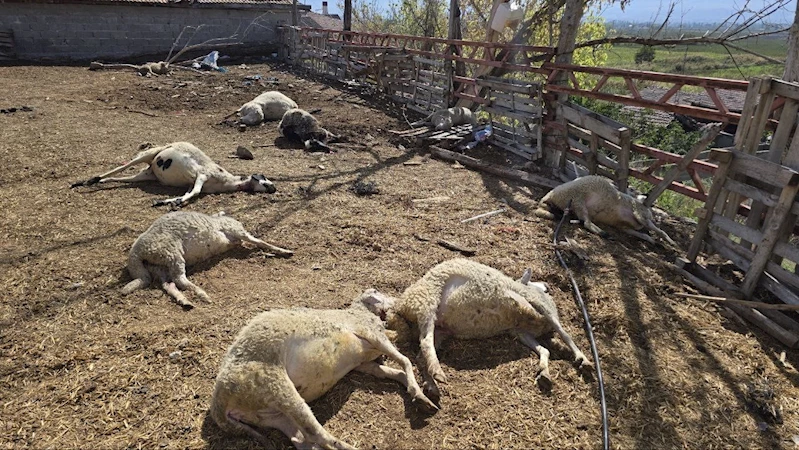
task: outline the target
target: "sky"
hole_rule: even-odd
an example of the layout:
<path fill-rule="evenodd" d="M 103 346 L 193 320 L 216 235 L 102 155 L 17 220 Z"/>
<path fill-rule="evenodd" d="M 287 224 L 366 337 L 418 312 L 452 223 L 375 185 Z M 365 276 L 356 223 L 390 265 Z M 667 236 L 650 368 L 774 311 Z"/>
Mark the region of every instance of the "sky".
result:
<path fill-rule="evenodd" d="M 618 6 L 606 7 L 598 12 L 607 20 L 626 20 L 638 22 L 649 22 L 663 19 L 670 3 L 675 2 L 676 6 L 673 17 L 674 23 L 707 22 L 713 22 L 722 20 L 740 8 L 747 0 L 631 0 L 623 13 Z M 772 17 L 771 22 L 792 23 L 796 7 L 796 0 L 792 0 L 787 10 L 777 12 Z M 298 0 L 302 3 L 310 5 L 313 11 L 322 13 L 322 0 Z M 328 12 L 342 14 L 338 4 L 340 0 L 328 0 Z M 765 3 L 770 3 L 774 0 L 749 0 L 750 8 L 759 9 Z M 390 0 L 377 0 L 378 4 L 385 7 L 389 4 Z"/>

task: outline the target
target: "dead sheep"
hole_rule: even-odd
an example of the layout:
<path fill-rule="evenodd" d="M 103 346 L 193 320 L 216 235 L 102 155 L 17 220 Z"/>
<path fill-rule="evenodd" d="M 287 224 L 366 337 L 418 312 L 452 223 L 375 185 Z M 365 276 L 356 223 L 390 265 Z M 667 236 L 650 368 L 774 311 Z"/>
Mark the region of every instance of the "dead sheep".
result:
<path fill-rule="evenodd" d="M 554 216 L 547 207 L 554 207 L 564 211 L 568 206 L 584 224 L 585 228 L 594 233 L 602 235 L 606 234 L 596 223 L 610 225 L 626 233 L 648 241 L 655 242 L 649 236 L 633 231 L 645 228 L 652 231 L 672 245 L 677 245 L 670 237 L 653 223 L 653 215 L 651 209 L 643 204 L 643 198 L 637 198 L 619 191 L 610 179 L 595 175 L 581 177 L 556 187 L 546 194 L 541 201 L 539 207 L 535 212 L 537 216 L 554 220 Z"/>
<path fill-rule="evenodd" d="M 268 443 L 262 433 L 262 428 L 277 428 L 290 438 L 293 445 L 298 448 L 354 449 L 327 432 L 317 420 L 307 403 L 322 396 L 350 371 L 354 370 L 397 381 L 405 386 L 414 403 L 430 411 L 436 411 L 436 407 L 423 393 L 415 378 L 410 360 L 399 352 L 386 336 L 383 322 L 371 308 L 383 301 L 375 290 L 367 290 L 345 310 L 321 310 L 300 308 L 271 310 L 257 315 L 238 334 L 224 356 L 211 400 L 210 415 L 223 430 L 248 433 L 263 443 Z M 401 365 L 402 370 L 391 368 L 375 360 L 384 354 Z"/>
<path fill-rule="evenodd" d="M 327 130 L 321 127 L 317 119 L 312 115 L 303 109 L 295 108 L 288 111 L 284 114 L 278 127 L 281 135 L 291 141 L 298 142 L 302 142 L 307 150 L 316 151 L 324 151 L 328 152 L 333 151 L 327 144 L 336 140 L 338 137 Z"/>
<path fill-rule="evenodd" d="M 550 352 L 535 339 L 556 331 L 573 353 L 576 361 L 580 367 L 592 366 L 560 323 L 557 308 L 543 283 L 530 283 L 531 269 L 527 270 L 522 278 L 517 282 L 496 269 L 468 259 L 454 259 L 440 263 L 431 269 L 418 281 L 406 289 L 398 299 L 388 298 L 388 302 L 375 306 L 379 310 L 386 311 L 390 318 L 389 327 L 398 327 L 397 319 L 418 325 L 421 353 L 427 378 L 425 389 L 427 395 L 435 400 L 441 395 L 437 384 L 446 380 L 435 350 L 446 335 L 462 339 L 481 339 L 508 333 L 515 335 L 520 341 L 534 350 L 539 356 L 539 371 L 535 380 L 545 387 L 550 383 L 548 364 Z"/>
<path fill-rule="evenodd" d="M 180 290 L 191 290 L 203 300 L 209 301 L 209 297 L 204 290 L 189 281 L 186 275 L 186 267 L 209 259 L 244 243 L 248 243 L 280 256 L 290 256 L 293 252 L 270 244 L 255 237 L 245 230 L 240 222 L 222 213 L 211 215 L 194 212 L 170 212 L 156 219 L 150 227 L 135 240 L 130 251 L 127 269 L 133 279 L 121 291 L 126 295 L 136 290 L 150 285 L 153 278 L 159 279 L 162 288 L 182 306 L 189 308 L 193 307 Z"/>
<path fill-rule="evenodd" d="M 287 111 L 298 107 L 296 102 L 282 93 L 277 91 L 269 91 L 261 94 L 254 99 L 241 106 L 237 112 L 240 116 L 240 122 L 246 125 L 251 126 L 257 125 L 265 121 L 271 121 L 280 120 Z"/>
<path fill-rule="evenodd" d="M 469 109 L 464 107 L 455 107 L 444 109 L 434 112 L 425 118 L 416 122 L 410 123 L 411 127 L 420 127 L 426 125 L 432 125 L 436 130 L 443 131 L 449 130 L 454 126 L 465 124 L 476 125 L 476 119 L 473 112 Z"/>
<path fill-rule="evenodd" d="M 177 142 L 163 146 L 151 148 L 142 151 L 131 161 L 110 171 L 85 181 L 74 183 L 71 187 L 85 186 L 114 181 L 131 183 L 132 182 L 156 181 L 168 186 L 192 186 L 191 190 L 182 196 L 169 199 L 154 201 L 153 206 L 168 205 L 174 207 L 180 206 L 201 193 L 219 193 L 240 191 L 273 193 L 277 191 L 273 183 L 260 173 L 249 176 L 236 176 L 229 173 L 194 145 L 187 142 Z M 142 162 L 148 164 L 147 168 L 141 170 L 138 174 L 128 177 L 110 177 Z"/>

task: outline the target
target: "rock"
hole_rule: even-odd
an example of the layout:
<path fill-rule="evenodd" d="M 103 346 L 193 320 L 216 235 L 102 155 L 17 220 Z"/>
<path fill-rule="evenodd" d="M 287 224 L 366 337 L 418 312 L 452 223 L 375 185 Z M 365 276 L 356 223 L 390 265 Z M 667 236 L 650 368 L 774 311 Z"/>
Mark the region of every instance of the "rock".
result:
<path fill-rule="evenodd" d="M 238 146 L 236 150 L 236 156 L 240 158 L 241 159 L 249 160 L 253 160 L 255 158 L 254 157 L 250 150 L 243 146 Z"/>

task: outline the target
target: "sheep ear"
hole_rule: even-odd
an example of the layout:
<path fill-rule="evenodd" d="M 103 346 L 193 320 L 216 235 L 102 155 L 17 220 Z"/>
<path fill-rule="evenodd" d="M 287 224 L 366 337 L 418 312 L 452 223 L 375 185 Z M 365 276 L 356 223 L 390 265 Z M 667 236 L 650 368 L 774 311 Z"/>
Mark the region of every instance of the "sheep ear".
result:
<path fill-rule="evenodd" d="M 531 268 L 527 268 L 521 277 L 518 281 L 522 284 L 526 285 L 530 282 L 532 274 L 532 272 Z"/>

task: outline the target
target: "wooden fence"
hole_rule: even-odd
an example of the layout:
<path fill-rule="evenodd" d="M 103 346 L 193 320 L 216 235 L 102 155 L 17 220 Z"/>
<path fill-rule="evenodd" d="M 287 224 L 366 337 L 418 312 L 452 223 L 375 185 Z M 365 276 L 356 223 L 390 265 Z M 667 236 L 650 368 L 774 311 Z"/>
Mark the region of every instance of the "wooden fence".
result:
<path fill-rule="evenodd" d="M 499 125 L 494 144 L 532 160 L 544 153 L 560 152 L 556 161 L 563 170 L 571 160 L 593 172 L 611 177 L 624 190 L 631 176 L 654 185 L 646 203 L 651 204 L 666 188 L 705 203 L 700 213 L 701 220 L 684 265 L 695 268 L 701 247 L 719 253 L 747 273 L 741 288 L 733 288 L 735 294 L 751 297 L 760 285 L 790 304 L 799 304 L 799 279 L 794 270 L 799 261 L 799 250 L 793 242 L 799 207 L 793 200 L 799 188 L 799 138 L 795 137 L 799 99 L 799 86 L 773 79 L 756 79 L 751 82 L 552 63 L 553 48 L 396 35 L 301 28 L 283 28 L 284 57 L 299 65 L 340 80 L 354 78 L 373 85 L 410 109 L 425 113 L 465 100 L 481 106 Z M 555 102 L 555 94 L 596 99 L 719 122 L 705 129 L 702 140 L 685 156 L 634 143 L 628 127 L 575 104 Z M 742 314 L 793 347 L 799 340 L 799 325 L 781 312 L 751 313 Z M 712 152 L 719 162 L 695 159 L 726 124 L 739 124 L 734 148 Z M 672 100 L 684 88 L 703 91 L 711 101 L 707 104 L 678 104 Z M 638 87 L 643 83 L 666 85 L 668 90 L 656 100 L 644 98 Z M 742 111 L 727 106 L 724 91 L 747 92 Z M 753 155 L 766 129 L 774 132 L 765 160 Z M 550 147 L 543 130 L 560 130 L 565 139 Z M 702 179 L 713 177 L 713 186 L 707 193 Z M 550 101 L 548 114 L 544 113 L 542 95 Z M 722 281 L 708 274 L 716 285 Z"/>

